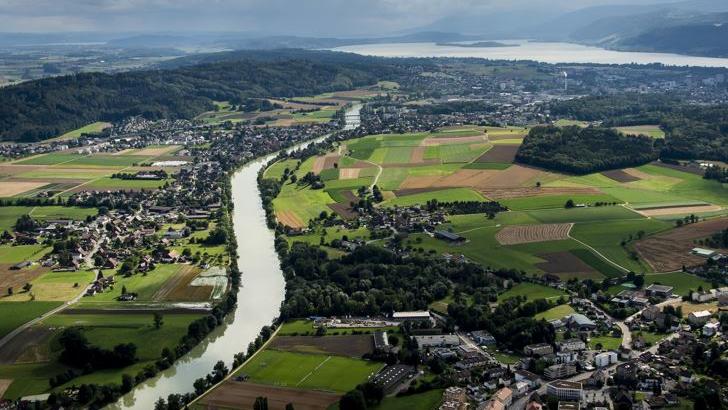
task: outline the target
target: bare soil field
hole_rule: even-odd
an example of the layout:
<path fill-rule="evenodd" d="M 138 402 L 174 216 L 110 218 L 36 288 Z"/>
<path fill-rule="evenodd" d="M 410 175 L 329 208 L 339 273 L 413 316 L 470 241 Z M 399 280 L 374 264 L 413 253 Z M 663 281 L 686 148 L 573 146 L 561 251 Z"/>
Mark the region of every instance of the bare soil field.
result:
<path fill-rule="evenodd" d="M 400 197 L 417 194 L 429 192 L 433 192 L 442 190 L 445 188 L 429 187 L 422 188 L 415 188 L 401 189 L 394 191 L 395 197 Z"/>
<path fill-rule="evenodd" d="M 181 147 L 173 145 L 158 147 L 148 147 L 134 152 L 134 155 L 147 156 L 160 156 L 179 149 Z"/>
<path fill-rule="evenodd" d="M 334 168 L 334 164 L 339 163 L 341 156 L 336 154 L 327 154 L 327 155 L 316 157 L 316 158 L 312 167 L 312 172 L 318 175 L 322 171 L 326 169 L 330 169 Z"/>
<path fill-rule="evenodd" d="M 0 397 L 2 397 L 13 381 L 13 379 L 0 379 Z"/>
<path fill-rule="evenodd" d="M 190 284 L 200 272 L 200 269 L 191 265 L 185 265 L 180 268 L 178 273 L 164 284 L 153 296 L 153 301 L 183 301 L 187 302 L 200 301 L 206 301 L 210 299 L 212 294 L 213 286 L 191 286 Z"/>
<path fill-rule="evenodd" d="M 404 181 L 400 185 L 400 190 L 418 189 L 429 188 L 433 187 L 443 177 L 437 176 L 410 176 L 412 175 L 406 177 Z"/>
<path fill-rule="evenodd" d="M 349 204 L 337 203 L 327 205 L 330 209 L 343 218 L 349 220 L 356 218 L 357 214 L 353 212 Z"/>
<path fill-rule="evenodd" d="M 528 183 L 537 179 L 542 178 L 550 174 L 547 172 L 534 168 L 517 165 L 513 165 L 504 170 L 496 171 L 491 178 L 489 178 L 481 184 L 474 186 L 481 189 L 524 187 Z"/>
<path fill-rule="evenodd" d="M 442 178 L 436 182 L 433 186 L 446 188 L 455 187 L 476 187 L 487 186 L 493 178 L 497 178 L 499 174 L 503 172 L 498 170 L 481 170 L 461 169 L 451 175 Z"/>
<path fill-rule="evenodd" d="M 371 335 L 333 335 L 329 336 L 279 336 L 273 339 L 270 346 L 271 348 L 280 350 L 307 353 L 318 353 L 350 357 L 361 358 L 364 354 L 373 352 L 373 339 Z"/>
<path fill-rule="evenodd" d="M 695 247 L 694 240 L 705 238 L 728 227 L 728 218 L 720 218 L 691 224 L 646 238 L 635 243 L 635 251 L 657 272 L 667 272 L 679 270 L 684 266 L 693 266 L 704 262 L 705 258 L 691 254 L 691 250 Z"/>
<path fill-rule="evenodd" d="M 410 163 L 420 163 L 424 162 L 424 156 L 426 151 L 426 147 L 419 146 L 412 149 L 410 160 Z"/>
<path fill-rule="evenodd" d="M 37 264 L 30 267 L 17 270 L 11 270 L 12 264 L 0 264 L 0 300 L 8 294 L 8 288 L 13 288 L 16 293 L 21 291 L 22 286 L 32 281 L 38 277 L 43 273 L 48 272 L 49 268 L 44 268 Z"/>
<path fill-rule="evenodd" d="M 0 349 L 0 365 L 8 365 L 18 363 L 35 363 L 47 361 L 49 352 L 44 346 L 49 338 L 53 335 L 54 331 L 44 326 L 34 326 L 26 329 L 17 336 L 12 339 Z"/>
<path fill-rule="evenodd" d="M 225 409 L 251 410 L 257 397 L 267 397 L 269 410 L 284 410 L 287 403 L 292 403 L 296 410 L 326 410 L 340 399 L 340 394 L 311 390 L 288 388 L 228 380 L 205 396 L 198 402 L 202 408 L 212 410 Z"/>
<path fill-rule="evenodd" d="M 562 224 L 519 225 L 507 226 L 500 230 L 495 236 L 496 240 L 503 245 L 511 245 L 560 240 L 568 239 L 568 235 L 573 225 L 570 223 L 564 223 Z"/>
<path fill-rule="evenodd" d="M 276 211 L 276 219 L 281 223 L 287 226 L 294 228 L 302 228 L 307 227 L 294 212 L 290 211 Z"/>
<path fill-rule="evenodd" d="M 611 170 L 602 172 L 601 174 L 613 180 L 621 183 L 632 182 L 637 181 L 643 179 L 620 169 L 616 170 Z"/>
<path fill-rule="evenodd" d="M 0 197 L 10 197 L 24 193 L 41 187 L 48 184 L 50 182 L 40 182 L 18 181 L 0 181 Z"/>
<path fill-rule="evenodd" d="M 651 217 L 669 215 L 679 215 L 695 213 L 720 211 L 723 207 L 716 205 L 704 204 L 706 205 L 689 206 L 667 207 L 651 209 L 634 210 L 638 213 L 647 217 Z"/>
<path fill-rule="evenodd" d="M 339 171 L 339 179 L 341 180 L 356 179 L 358 178 L 362 168 L 340 168 Z"/>
<path fill-rule="evenodd" d="M 558 276 L 571 277 L 600 274 L 596 270 L 587 264 L 570 252 L 558 252 L 554 253 L 544 254 L 538 256 L 547 261 L 535 265 L 537 267 L 547 273 L 554 274 Z"/>
<path fill-rule="evenodd" d="M 33 171 L 47 167 L 48 166 L 42 165 L 23 165 L 13 164 L 11 165 L 0 165 L 0 177 L 3 177 L 15 175 L 27 172 Z"/>
<path fill-rule="evenodd" d="M 492 148 L 475 160 L 475 162 L 484 163 L 510 163 L 514 162 L 519 146 L 517 145 L 496 145 L 492 147 Z"/>
<path fill-rule="evenodd" d="M 672 169 L 697 175 L 703 176 L 705 172 L 702 168 L 695 166 L 685 166 L 670 164 L 668 164 L 658 161 L 651 163 L 651 165 L 661 166 L 662 167 Z"/>
<path fill-rule="evenodd" d="M 563 188 L 541 187 L 521 187 L 517 188 L 488 188 L 480 189 L 480 192 L 487 197 L 494 200 L 503 199 L 509 199 L 538 196 L 561 195 L 579 195 L 598 194 L 602 192 L 595 188 L 587 188 L 567 187 Z"/>
<path fill-rule="evenodd" d="M 486 135 L 479 135 L 475 136 L 458 136 L 436 137 L 428 137 L 423 140 L 420 145 L 425 147 L 430 146 L 434 146 L 454 144 L 458 144 L 483 143 L 487 141 Z"/>

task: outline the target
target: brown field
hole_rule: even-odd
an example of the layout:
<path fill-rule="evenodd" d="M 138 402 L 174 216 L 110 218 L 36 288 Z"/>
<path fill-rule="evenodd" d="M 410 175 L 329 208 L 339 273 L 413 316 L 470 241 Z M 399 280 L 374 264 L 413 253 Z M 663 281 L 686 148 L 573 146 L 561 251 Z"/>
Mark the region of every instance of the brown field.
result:
<path fill-rule="evenodd" d="M 400 185 L 400 190 L 431 188 L 440 180 L 443 178 L 439 176 L 410 176 L 412 175 L 406 177 L 404 181 Z"/>
<path fill-rule="evenodd" d="M 627 172 L 623 170 L 618 169 L 616 170 L 605 171 L 601 173 L 601 174 L 613 180 L 621 183 L 632 182 L 637 181 L 643 178 L 638 177 L 631 173 Z"/>
<path fill-rule="evenodd" d="M 332 204 L 328 204 L 329 208 L 343 218 L 348 220 L 356 218 L 357 214 L 353 212 L 350 206 L 350 202 L 357 202 L 359 199 L 355 194 L 350 191 L 347 191 L 342 194 L 346 198 L 345 202 L 336 203 Z"/>
<path fill-rule="evenodd" d="M 48 184 L 48 182 L 40 182 L 18 181 L 0 181 L 0 197 L 10 197 L 24 193 L 32 190 L 37 189 Z"/>
<path fill-rule="evenodd" d="M 436 137 L 428 137 L 423 140 L 420 145 L 424 147 L 431 146 L 435 146 L 453 144 L 485 143 L 487 139 L 484 135 L 480 134 L 475 136 L 458 136 Z"/>
<path fill-rule="evenodd" d="M 568 239 L 568 235 L 573 225 L 570 223 L 564 223 L 560 224 L 519 225 L 507 226 L 500 230 L 495 236 L 496 240 L 503 245 L 511 245 L 560 240 Z"/>
<path fill-rule="evenodd" d="M 488 140 L 491 141 L 509 140 L 516 139 L 520 139 L 524 137 L 526 133 L 512 133 L 508 134 L 498 134 L 494 135 L 492 134 L 488 134 Z"/>
<path fill-rule="evenodd" d="M 182 265 L 177 273 L 169 280 L 154 294 L 152 300 L 157 301 L 206 301 L 210 299 L 213 288 L 212 286 L 190 286 L 190 284 L 200 272 L 201 270 L 195 266 L 189 265 Z"/>
<path fill-rule="evenodd" d="M 693 266 L 705 262 L 705 258 L 691 254 L 691 250 L 695 247 L 694 240 L 705 238 L 728 227 L 728 218 L 720 218 L 691 224 L 649 237 L 635 243 L 635 251 L 657 272 L 667 272 L 679 270 L 683 266 Z"/>
<path fill-rule="evenodd" d="M 311 390 L 288 388 L 228 380 L 202 398 L 198 402 L 203 409 L 215 410 L 220 409 L 230 409 L 251 410 L 257 397 L 267 397 L 269 410 L 284 410 L 287 403 L 292 403 L 296 410 L 325 410 L 337 402 L 341 395 L 333 393 Z"/>
<path fill-rule="evenodd" d="M 586 187 L 584 188 L 570 187 L 559 188 L 545 187 L 522 187 L 520 188 L 489 188 L 481 189 L 480 192 L 488 198 L 493 200 L 504 199 L 510 199 L 537 196 L 560 195 L 598 194 L 602 192 L 595 188 Z"/>
<path fill-rule="evenodd" d="M 331 336 L 279 336 L 273 339 L 270 345 L 272 349 L 305 353 L 318 353 L 350 357 L 361 358 L 364 354 L 373 352 L 373 339 L 371 335 L 333 335 Z"/>
<path fill-rule="evenodd" d="M 585 278 L 586 277 L 600 277 L 601 274 L 570 252 L 558 252 L 554 253 L 543 254 L 538 256 L 546 261 L 541 263 L 535 264 L 538 268 L 549 274 L 554 274 L 565 279 L 575 277 Z"/>
<path fill-rule="evenodd" d="M 415 188 L 401 189 L 394 191 L 395 196 L 398 197 L 417 194 L 421 193 L 432 192 L 442 190 L 445 188 L 427 187 L 424 188 Z"/>
<path fill-rule="evenodd" d="M 12 164 L 10 165 L 0 165 L 0 177 L 12 176 L 15 175 L 37 170 L 42 168 L 46 168 L 48 166 L 40 165 L 24 165 Z M 27 159 L 26 157 L 22 159 Z"/>
<path fill-rule="evenodd" d="M 705 172 L 702 168 L 695 166 L 696 167 L 690 166 L 684 166 L 671 164 L 667 164 L 659 161 L 656 161 L 650 164 L 655 165 L 684 172 L 690 173 L 698 175 L 703 176 Z"/>
<path fill-rule="evenodd" d="M 713 313 L 719 312 L 718 301 L 713 302 L 705 303 L 701 303 L 697 304 L 688 302 L 682 302 L 680 306 L 682 309 L 683 315 L 688 315 L 691 313 L 704 310 L 707 310 Z"/>
<path fill-rule="evenodd" d="M 341 157 L 340 155 L 332 154 L 326 154 L 328 155 L 316 157 L 312 168 L 312 172 L 318 175 L 322 170 L 334 168 L 334 164 L 338 163 Z"/>
<path fill-rule="evenodd" d="M 2 397 L 13 381 L 13 379 L 0 379 L 0 397 Z"/>
<path fill-rule="evenodd" d="M 674 207 L 667 207 L 651 209 L 635 210 L 638 213 L 647 217 L 651 217 L 669 215 L 681 215 L 694 213 L 709 212 L 720 211 L 722 207 L 715 205 L 705 204 L 705 205 Z"/>
<path fill-rule="evenodd" d="M 483 184 L 476 185 L 477 188 L 485 189 L 500 188 L 506 188 L 523 187 L 528 183 L 537 179 L 547 177 L 550 173 L 534 168 L 517 165 L 513 165 L 502 171 L 496 171 L 496 173 Z"/>
<path fill-rule="evenodd" d="M 7 295 L 8 288 L 12 287 L 16 292 L 20 292 L 23 285 L 32 281 L 50 269 L 48 269 L 36 264 L 31 267 L 25 268 L 18 270 L 11 270 L 10 268 L 14 264 L 0 264 L 0 300 Z"/>
<path fill-rule="evenodd" d="M 350 179 L 354 179 L 358 178 L 361 171 L 361 168 L 340 168 L 339 171 L 339 179 L 344 180 Z"/>
<path fill-rule="evenodd" d="M 50 339 L 54 331 L 44 326 L 33 326 L 25 330 L 11 340 L 0 349 L 0 365 L 7 365 L 19 363 L 37 363 L 47 361 L 50 353 L 46 342 Z"/>
<path fill-rule="evenodd" d="M 450 175 L 442 178 L 433 185 L 437 187 L 476 187 L 487 186 L 493 178 L 497 178 L 502 171 L 496 170 L 481 170 L 461 169 Z"/>
<path fill-rule="evenodd" d="M 491 149 L 486 152 L 476 159 L 475 162 L 488 163 L 510 163 L 514 162 L 519 146 L 517 145 L 494 145 Z"/>
<path fill-rule="evenodd" d="M 301 220 L 294 212 L 290 211 L 276 211 L 276 219 L 281 223 L 287 226 L 294 228 L 302 228 L 307 227 Z"/>

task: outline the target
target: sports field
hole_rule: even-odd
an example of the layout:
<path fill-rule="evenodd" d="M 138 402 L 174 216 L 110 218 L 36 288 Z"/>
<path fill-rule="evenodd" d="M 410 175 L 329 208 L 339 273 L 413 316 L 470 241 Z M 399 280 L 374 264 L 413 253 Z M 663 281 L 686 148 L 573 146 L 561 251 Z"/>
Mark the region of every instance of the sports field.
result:
<path fill-rule="evenodd" d="M 260 352 L 243 367 L 237 373 L 248 375 L 251 381 L 260 383 L 286 387 L 296 387 L 308 389 L 317 389 L 342 393 L 351 390 L 357 385 L 364 382 L 385 365 L 380 363 L 337 356 L 286 352 L 273 350 L 265 350 Z"/>

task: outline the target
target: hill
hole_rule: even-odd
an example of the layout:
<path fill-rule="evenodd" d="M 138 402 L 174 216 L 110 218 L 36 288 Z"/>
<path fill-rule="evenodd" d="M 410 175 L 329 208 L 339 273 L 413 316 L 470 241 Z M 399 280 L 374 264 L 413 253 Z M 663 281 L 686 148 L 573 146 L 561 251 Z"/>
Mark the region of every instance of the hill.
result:
<path fill-rule="evenodd" d="M 344 90 L 374 83 L 383 78 L 392 79 L 400 71 L 392 63 L 346 54 L 333 57 L 327 52 L 280 51 L 260 53 L 256 58 L 250 53 L 234 54 L 208 61 L 201 59 L 169 64 L 168 69 L 140 71 L 112 74 L 90 73 L 42 79 L 0 89 L 0 141 L 38 141 L 54 137 L 87 124 L 99 121 L 113 121 L 129 116 L 140 115 L 150 119 L 167 118 L 190 118 L 214 108 L 213 101 L 239 102 L 246 98 L 265 97 L 288 97 Z"/>

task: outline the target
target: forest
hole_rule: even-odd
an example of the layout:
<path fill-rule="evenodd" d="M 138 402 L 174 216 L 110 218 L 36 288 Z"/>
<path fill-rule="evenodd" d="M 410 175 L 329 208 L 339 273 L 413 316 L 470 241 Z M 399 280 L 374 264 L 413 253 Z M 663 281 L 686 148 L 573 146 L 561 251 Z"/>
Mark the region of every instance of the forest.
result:
<path fill-rule="evenodd" d="M 395 64 L 349 55 L 337 58 L 336 62 L 316 61 L 327 53 L 295 53 L 287 59 L 285 53 L 279 51 L 276 58 L 251 58 L 242 53 L 238 59 L 216 61 L 197 65 L 184 65 L 168 69 L 125 72 L 116 74 L 88 73 L 31 81 L 0 89 L 0 141 L 16 141 L 29 142 L 45 140 L 96 121 L 115 121 L 131 116 L 142 116 L 149 119 L 169 118 L 174 119 L 185 118 L 190 119 L 203 112 L 214 109 L 213 101 L 228 101 L 237 105 L 256 97 L 290 97 L 350 89 L 375 83 L 382 78 L 395 79 L 400 70 Z"/>
<path fill-rule="evenodd" d="M 534 127 L 525 138 L 516 155 L 516 160 L 523 163 L 563 172 L 578 174 L 586 174 L 606 170 L 641 165 L 657 159 L 658 155 L 655 140 L 645 136 L 626 136 L 610 128 L 592 127 L 583 128 L 576 126 L 559 127 L 553 126 Z"/>
<path fill-rule="evenodd" d="M 586 121 L 601 121 L 603 126 L 611 127 L 658 124 L 665 132 L 665 141 L 660 150 L 660 157 L 664 159 L 703 159 L 728 161 L 728 105 L 696 106 L 682 101 L 678 98 L 665 95 L 625 93 L 607 96 L 592 96 L 566 101 L 561 101 L 551 105 L 551 112 L 557 116 Z"/>

